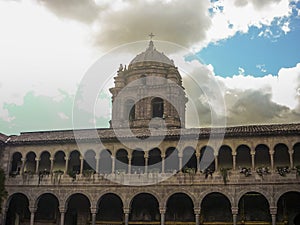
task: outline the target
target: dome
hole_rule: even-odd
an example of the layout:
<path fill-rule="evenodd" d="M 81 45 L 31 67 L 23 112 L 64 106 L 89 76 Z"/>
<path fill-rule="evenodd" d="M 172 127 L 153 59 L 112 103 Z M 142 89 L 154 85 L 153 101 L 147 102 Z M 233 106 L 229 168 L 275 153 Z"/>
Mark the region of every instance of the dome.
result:
<path fill-rule="evenodd" d="M 140 62 L 144 62 L 148 61 L 163 63 L 171 65 L 175 65 L 174 64 L 173 60 L 169 59 L 167 56 L 160 52 L 155 49 L 152 39 L 149 43 L 149 47 L 143 52 L 139 54 L 131 61 L 129 65 Z"/>

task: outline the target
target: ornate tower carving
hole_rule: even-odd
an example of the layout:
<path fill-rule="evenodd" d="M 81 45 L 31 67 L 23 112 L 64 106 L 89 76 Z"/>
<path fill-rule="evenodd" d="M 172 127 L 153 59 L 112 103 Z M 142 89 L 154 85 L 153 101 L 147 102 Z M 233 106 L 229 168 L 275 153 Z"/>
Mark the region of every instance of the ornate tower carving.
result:
<path fill-rule="evenodd" d="M 182 85 L 182 78 L 174 64 L 173 60 L 171 60 L 164 54 L 156 50 L 151 39 L 147 50 L 139 54 L 132 60 L 127 68 L 121 65 L 115 78 L 115 86 L 111 89 L 113 106 L 112 109 L 112 118 L 111 125 L 115 128 L 124 128 L 129 126 L 132 128 L 148 128 L 150 120 L 153 126 L 158 126 L 162 120 L 168 128 L 175 127 L 185 127 L 185 109 L 187 100 L 184 89 Z"/>

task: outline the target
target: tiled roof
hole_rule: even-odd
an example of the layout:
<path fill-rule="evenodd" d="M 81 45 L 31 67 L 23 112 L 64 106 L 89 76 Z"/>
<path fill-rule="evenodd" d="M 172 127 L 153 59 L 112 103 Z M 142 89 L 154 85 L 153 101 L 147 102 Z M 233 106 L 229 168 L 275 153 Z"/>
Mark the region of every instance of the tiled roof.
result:
<path fill-rule="evenodd" d="M 5 135 L 1 133 L 0 134 L 0 142 L 5 142 L 6 141 L 8 137 Z"/>
<path fill-rule="evenodd" d="M 69 130 L 49 131 L 29 132 L 25 132 L 18 135 L 10 136 L 6 143 L 11 144 L 22 144 L 56 142 L 71 142 L 75 141 L 75 135 L 77 139 L 89 141 L 96 140 L 100 137 L 102 141 L 115 140 L 117 136 L 120 139 L 129 139 L 134 137 L 143 138 L 149 137 L 150 133 L 148 129 L 133 129 L 131 134 L 127 129 L 119 129 L 115 134 L 115 130 L 107 128 L 108 129 L 101 129 L 93 130 L 89 129 L 83 130 Z M 153 137 L 160 137 L 162 134 L 167 139 L 178 138 L 179 136 L 183 137 L 206 138 L 210 135 L 220 136 L 225 133 L 225 137 L 234 137 L 270 135 L 300 135 L 300 124 L 282 124 L 278 125 L 258 125 L 240 126 L 221 128 L 204 128 L 178 129 L 176 128 L 165 131 L 157 129 L 154 133 Z"/>

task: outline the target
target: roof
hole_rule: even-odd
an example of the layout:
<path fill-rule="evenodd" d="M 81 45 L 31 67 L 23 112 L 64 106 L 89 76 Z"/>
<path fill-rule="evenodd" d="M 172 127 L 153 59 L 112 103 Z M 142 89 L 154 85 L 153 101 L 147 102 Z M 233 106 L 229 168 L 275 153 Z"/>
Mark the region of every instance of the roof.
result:
<path fill-rule="evenodd" d="M 5 134 L 0 133 L 0 142 L 5 142 L 7 140 L 8 136 L 4 135 Z"/>
<path fill-rule="evenodd" d="M 157 51 L 155 47 L 154 46 L 153 41 L 150 41 L 149 44 L 148 48 L 143 52 L 139 54 L 131 61 L 129 65 L 140 62 L 156 62 L 163 63 L 171 65 L 174 65 L 174 62 L 167 57 L 164 53 Z"/>
<path fill-rule="evenodd" d="M 98 129 L 94 130 L 90 129 L 82 130 L 70 130 L 48 131 L 26 132 L 22 133 L 19 135 L 10 136 L 6 143 L 11 144 L 26 144 L 49 143 L 55 143 L 74 142 L 75 140 L 74 131 L 77 138 L 83 141 L 97 141 L 100 136 L 102 141 L 106 141 L 120 139 L 127 139 L 139 137 L 140 139 L 149 137 L 150 133 L 148 129 L 142 128 L 132 129 L 132 133 L 129 133 L 127 129 L 118 129 L 118 135 L 115 134 L 115 130 L 110 128 L 106 129 Z M 222 135 L 225 131 L 225 137 L 235 137 L 256 136 L 285 135 L 300 135 L 300 124 L 280 124 L 278 125 L 258 125 L 240 126 L 221 128 L 202 128 L 180 129 L 177 128 L 165 130 L 157 130 L 154 136 L 160 137 L 165 132 L 167 133 L 165 139 L 172 139 L 180 137 L 193 138 L 206 138 L 211 135 L 218 136 Z"/>

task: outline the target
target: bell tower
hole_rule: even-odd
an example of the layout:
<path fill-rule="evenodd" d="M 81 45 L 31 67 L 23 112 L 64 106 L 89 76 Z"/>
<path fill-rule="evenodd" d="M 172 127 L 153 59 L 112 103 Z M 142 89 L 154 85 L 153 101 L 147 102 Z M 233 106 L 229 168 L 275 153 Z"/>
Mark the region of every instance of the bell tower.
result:
<path fill-rule="evenodd" d="M 111 127 L 116 128 L 148 128 L 150 123 L 155 126 L 159 127 L 162 121 L 167 128 L 185 128 L 185 111 L 187 100 L 182 82 L 182 78 L 172 59 L 171 61 L 164 53 L 157 51 L 152 40 L 150 40 L 148 48 L 143 52 L 137 55 L 130 63 L 127 68 L 121 65 L 114 80 L 115 86 L 110 89 L 112 96 L 112 116 Z"/>

